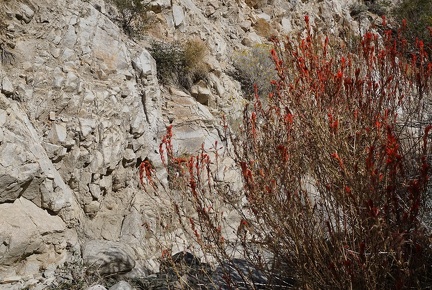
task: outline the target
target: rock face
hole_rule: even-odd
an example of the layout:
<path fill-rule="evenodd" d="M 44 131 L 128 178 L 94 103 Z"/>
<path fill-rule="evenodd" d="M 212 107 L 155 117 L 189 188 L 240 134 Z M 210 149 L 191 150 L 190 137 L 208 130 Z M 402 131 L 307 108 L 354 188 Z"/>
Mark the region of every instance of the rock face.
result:
<path fill-rule="evenodd" d="M 119 273 L 123 273 L 131 271 L 135 267 L 135 262 L 131 256 L 123 249 L 121 244 L 111 241 L 97 240 L 93 240 L 86 243 L 83 247 L 83 252 L 82 254 L 84 262 L 89 268 L 90 271 L 97 272 L 103 275 L 114 275 Z"/>
<path fill-rule="evenodd" d="M 143 196 L 138 181 L 137 167 L 145 159 L 150 160 L 161 177 L 165 174 L 158 152 L 159 144 L 167 125 L 173 124 L 175 152 L 180 155 L 193 153 L 201 147 L 210 148 L 217 142 L 222 145 L 220 116 L 224 114 L 233 127 L 239 126 L 245 101 L 239 86 L 229 75 L 232 52 L 266 41 L 273 33 L 291 33 L 302 27 L 303 14 L 311 14 L 311 22 L 319 32 L 329 28 L 333 34 L 341 33 L 349 15 L 348 6 L 356 1 L 293 1 L 243 1 L 147 0 L 149 22 L 140 38 L 130 39 L 116 22 L 120 15 L 115 7 L 101 0 L 84 1 L 78 0 L 11 0 L 0 2 L 0 17 L 6 28 L 0 32 L 1 63 L 0 70 L 0 288 L 18 289 L 34 282 L 49 281 L 55 269 L 74 255 L 90 264 L 96 264 L 108 274 L 133 270 L 138 272 L 157 268 L 156 260 L 160 254 L 160 248 L 147 224 L 157 227 L 163 218 L 172 215 L 167 207 Z M 156 62 L 146 48 L 154 37 L 164 41 L 185 40 L 192 36 L 206 41 L 210 54 L 204 60 L 209 69 L 207 78 L 197 81 L 188 93 L 174 87 L 163 87 L 158 84 Z M 220 174 L 227 182 L 239 188 L 239 178 L 234 169 Z M 232 165 L 228 158 L 223 163 Z M 154 209 L 162 211 L 155 215 Z"/>
<path fill-rule="evenodd" d="M 2 279 L 8 281 L 13 281 L 15 277 L 33 278 L 34 272 L 41 272 L 60 263 L 66 259 L 68 242 L 67 239 L 66 225 L 59 216 L 53 216 L 30 201 L 22 197 L 17 199 L 12 203 L 4 203 L 0 205 L 0 218 L 1 222 L 0 245 L 0 262 L 2 273 Z M 19 263 L 19 267 L 9 267 Z"/>

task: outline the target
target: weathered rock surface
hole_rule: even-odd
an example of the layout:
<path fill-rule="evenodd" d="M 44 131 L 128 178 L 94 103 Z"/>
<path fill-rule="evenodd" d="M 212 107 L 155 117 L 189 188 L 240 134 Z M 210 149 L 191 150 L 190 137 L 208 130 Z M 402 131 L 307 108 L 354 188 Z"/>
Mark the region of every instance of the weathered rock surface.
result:
<path fill-rule="evenodd" d="M 110 275 L 129 272 L 134 268 L 135 262 L 131 256 L 124 250 L 124 246 L 119 243 L 111 241 L 96 240 L 92 240 L 84 244 L 82 252 L 84 263 L 92 273 L 99 273 L 103 275 Z"/>
<path fill-rule="evenodd" d="M 117 283 L 109 288 L 109 290 L 131 290 L 135 289 L 127 282 L 125 281 L 121 281 Z"/>
<path fill-rule="evenodd" d="M 24 277 L 28 279 L 38 278 L 42 276 L 43 272 L 47 269 L 58 264 L 66 259 L 68 243 L 74 242 L 72 240 L 67 241 L 68 236 L 66 232 L 66 225 L 60 217 L 51 215 L 47 212 L 21 196 L 12 203 L 4 203 L 0 204 L 0 270 L 3 272 L 1 278 L 3 283 L 6 281 L 13 281 L 15 277 Z M 19 266 L 15 267 L 14 266 L 19 262 Z"/>
<path fill-rule="evenodd" d="M 94 285 L 92 286 L 87 288 L 86 290 L 107 290 L 107 288 L 102 285 Z"/>

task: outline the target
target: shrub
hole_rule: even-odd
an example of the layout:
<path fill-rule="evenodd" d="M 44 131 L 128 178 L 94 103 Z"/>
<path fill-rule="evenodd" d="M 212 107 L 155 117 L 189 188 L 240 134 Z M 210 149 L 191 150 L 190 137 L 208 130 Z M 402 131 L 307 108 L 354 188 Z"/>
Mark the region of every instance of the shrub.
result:
<path fill-rule="evenodd" d="M 245 2 L 249 7 L 257 9 L 264 7 L 264 6 L 268 4 L 266 3 L 269 1 L 265 0 L 246 0 Z"/>
<path fill-rule="evenodd" d="M 208 70 L 207 64 L 204 63 L 204 59 L 207 55 L 208 51 L 206 45 L 202 40 L 198 39 L 190 39 L 183 45 L 186 71 L 186 78 L 185 82 L 186 86 L 184 87 L 190 87 L 194 83 L 200 80 L 204 80 L 207 78 Z"/>
<path fill-rule="evenodd" d="M 203 41 L 196 39 L 191 39 L 182 44 L 179 42 L 166 43 L 160 42 L 154 42 L 149 50 L 156 61 L 158 80 L 163 84 L 173 84 L 181 86 L 189 90 L 193 84 L 199 80 L 206 79 L 208 72 L 207 67 L 203 60 L 207 54 L 207 49 L 205 44 Z"/>
<path fill-rule="evenodd" d="M 271 37 L 274 31 L 268 21 L 262 18 L 258 18 L 254 24 L 253 26 L 257 34 L 267 39 Z"/>
<path fill-rule="evenodd" d="M 8 64 L 12 65 L 15 59 L 15 55 L 9 50 L 6 48 L 6 44 L 3 42 L 4 43 L 0 43 L 0 62 L 2 65 L 6 65 Z"/>
<path fill-rule="evenodd" d="M 425 42 L 428 53 L 432 56 L 432 1 L 426 0 L 403 0 L 400 4 L 394 7 L 392 13 L 398 23 L 403 23 L 407 24 L 403 28 L 403 37 L 411 44 L 411 48 L 415 46 L 416 39 L 421 39 Z"/>
<path fill-rule="evenodd" d="M 368 11 L 379 16 L 381 16 L 386 15 L 388 11 L 391 4 L 390 3 L 392 2 L 388 1 L 379 0 L 377 1 L 370 1 L 366 2 L 368 9 Z"/>
<path fill-rule="evenodd" d="M 14 60 L 15 60 L 15 56 L 12 52 L 7 46 L 14 47 L 14 45 L 11 45 L 6 34 L 7 29 L 7 25 L 6 24 L 5 19 L 8 19 L 8 16 L 6 12 L 5 13 L 6 9 L 0 9 L 0 62 L 3 66 L 8 64 L 12 65 Z"/>
<path fill-rule="evenodd" d="M 92 286 L 97 285 L 104 285 L 108 287 L 114 285 L 117 277 L 113 276 L 109 277 L 108 276 L 104 276 L 97 272 L 95 273 L 88 272 L 86 267 L 82 263 L 82 261 L 75 261 L 71 262 L 67 262 L 62 266 L 56 269 L 55 274 L 56 279 L 45 289 L 52 290 L 78 290 L 87 289 Z"/>
<path fill-rule="evenodd" d="M 177 178 L 184 185 L 182 190 L 171 195 L 172 206 L 184 230 L 204 252 L 215 257 L 223 266 L 233 248 L 267 277 L 266 283 L 269 288 L 286 287 L 294 282 L 300 289 L 420 289 L 428 287 L 432 283 L 430 232 L 423 219 L 428 212 L 427 197 L 431 148 L 429 134 L 431 127 L 427 115 L 431 92 L 432 64 L 419 41 L 418 53 L 408 60 L 394 45 L 399 42 L 390 31 L 386 31 L 382 39 L 376 34 L 369 32 L 363 36 L 357 54 L 330 47 L 327 39 L 322 42 L 313 36 L 306 17 L 307 29 L 304 37 L 283 41 L 275 40 L 272 56 L 279 78 L 273 82 L 275 88 L 264 107 L 256 93 L 253 107 L 245 109 L 243 130 L 237 138 L 231 138 L 235 159 L 243 178 L 244 189 L 240 193 L 218 186 L 218 166 L 221 152 L 216 143 L 212 153 L 203 151 L 185 161 L 173 155 L 170 126 L 160 148 L 161 155 L 165 164 L 176 163 L 180 169 Z M 258 288 L 251 276 L 240 269 L 226 267 L 224 277 L 227 287 L 233 289 L 243 284 L 252 289 Z M 236 225 L 226 225 L 223 220 L 229 208 L 235 209 L 241 218 Z M 141 178 L 153 178 L 151 171 L 142 169 Z M 227 240 L 227 232 L 235 230 L 236 240 Z M 193 207 L 193 214 L 181 207 L 186 202 Z M 242 277 L 242 282 L 234 282 L 233 271 Z"/>
<path fill-rule="evenodd" d="M 124 31 L 130 36 L 132 36 L 138 32 L 141 31 L 145 24 L 147 19 L 146 13 L 147 11 L 147 5 L 142 2 L 144 1 L 138 0 L 110 0 L 117 8 L 120 14 L 120 19 L 121 25 Z"/>
<path fill-rule="evenodd" d="M 350 15 L 350 16 L 356 19 L 357 18 L 359 18 L 359 16 L 367 11 L 368 11 L 368 7 L 365 4 L 361 3 L 354 3 L 349 7 Z"/>
<path fill-rule="evenodd" d="M 259 44 L 249 49 L 241 51 L 234 55 L 233 62 L 235 70 L 232 74 L 235 79 L 240 82 L 243 91 L 246 98 L 253 99 L 254 91 L 254 85 L 257 85 L 259 95 L 265 97 L 271 92 L 272 88 L 271 81 L 277 78 L 277 74 L 274 68 L 273 62 L 269 53 L 271 49 L 270 45 Z"/>

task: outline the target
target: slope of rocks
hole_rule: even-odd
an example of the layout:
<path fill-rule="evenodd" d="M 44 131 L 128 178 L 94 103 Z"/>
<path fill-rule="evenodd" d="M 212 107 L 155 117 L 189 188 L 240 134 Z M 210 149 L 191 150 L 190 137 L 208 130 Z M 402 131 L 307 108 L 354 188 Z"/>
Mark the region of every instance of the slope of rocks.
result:
<path fill-rule="evenodd" d="M 346 31 L 362 29 L 372 18 L 365 17 L 361 25 L 350 17 L 349 7 L 357 1 L 328 0 L 308 1 L 269 0 L 265 1 L 147 0 L 149 24 L 139 37 L 131 38 L 118 26 L 118 11 L 112 5 L 101 0 L 9 0 L 0 3 L 1 25 L 0 108 L 0 289 L 18 289 L 32 285 L 48 285 L 55 280 L 54 271 L 66 262 L 79 261 L 98 266 L 106 275 L 129 271 L 132 275 L 144 275 L 158 270 L 159 245 L 144 224 L 156 227 L 160 221 L 171 214 L 167 208 L 144 195 L 138 185 L 137 166 L 145 159 L 151 160 L 161 177 L 166 176 L 157 151 L 167 124 L 173 124 L 175 149 L 177 154 L 189 154 L 199 149 L 203 143 L 208 149 L 217 141 L 221 144 L 221 115 L 227 115 L 231 126 L 240 122 L 245 101 L 238 83 L 229 76 L 233 53 L 267 41 L 269 36 L 291 33 L 302 30 L 304 14 L 309 14 L 317 32 L 337 35 Z M 193 37 L 203 40 L 210 49 L 205 61 L 209 69 L 207 80 L 198 82 L 189 92 L 177 87 L 164 87 L 158 84 L 156 62 L 147 49 L 153 40 L 170 41 L 185 41 Z M 238 185 L 240 181 L 234 170 L 223 178 Z"/>

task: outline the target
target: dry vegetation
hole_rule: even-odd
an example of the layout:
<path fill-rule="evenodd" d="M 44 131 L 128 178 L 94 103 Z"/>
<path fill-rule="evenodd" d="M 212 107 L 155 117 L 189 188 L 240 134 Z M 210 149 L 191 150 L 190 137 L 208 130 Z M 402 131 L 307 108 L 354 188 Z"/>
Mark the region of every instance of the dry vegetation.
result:
<path fill-rule="evenodd" d="M 226 137 L 231 140 L 237 165 L 241 170 L 244 186 L 242 191 L 224 190 L 217 181 L 216 175 L 220 151 L 217 144 L 212 152 L 201 151 L 196 157 L 178 158 L 173 154 L 170 127 L 160 147 L 161 155 L 168 169 L 175 168 L 176 173 L 170 175 L 171 183 L 174 178 L 178 191 L 170 195 L 171 205 L 182 228 L 207 257 L 211 257 L 223 265 L 232 260 L 232 248 L 236 249 L 254 270 L 247 272 L 231 265 L 224 268 L 224 284 L 233 290 L 240 286 L 255 289 L 260 287 L 254 276 L 258 272 L 267 277 L 265 283 L 272 289 L 294 286 L 303 289 L 423 289 L 432 282 L 430 238 L 431 230 L 426 219 L 430 211 L 427 205 L 431 149 L 429 132 L 432 127 L 427 115 L 431 94 L 432 64 L 422 42 L 416 41 L 416 54 L 408 54 L 401 32 L 385 31 L 382 37 L 370 32 L 363 36 L 356 52 L 331 47 L 328 40 L 314 38 L 306 16 L 306 36 L 284 41 L 275 40 L 272 56 L 278 77 L 272 83 L 274 88 L 264 107 L 256 93 L 255 101 L 245 112 L 242 132 L 234 139 L 227 130 Z M 151 166 L 143 162 L 140 179 L 147 180 L 146 190 L 160 191 Z M 235 210 L 240 217 L 238 224 L 226 226 L 223 213 L 229 208 Z M 226 233 L 235 230 L 236 239 L 227 239 Z"/>
<path fill-rule="evenodd" d="M 204 61 L 204 59 L 208 52 L 206 45 L 201 39 L 192 38 L 183 43 L 179 42 L 166 43 L 164 42 L 155 42 L 150 49 L 151 54 L 156 61 L 157 67 L 158 80 L 163 84 L 177 85 L 186 89 L 190 89 L 193 84 L 200 80 L 204 80 L 207 78 L 208 68 Z"/>

